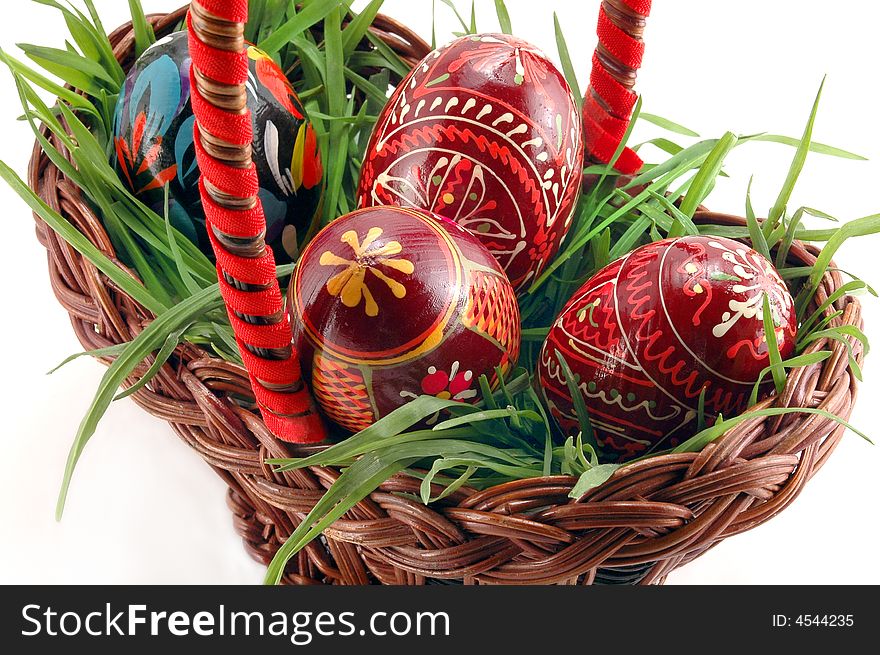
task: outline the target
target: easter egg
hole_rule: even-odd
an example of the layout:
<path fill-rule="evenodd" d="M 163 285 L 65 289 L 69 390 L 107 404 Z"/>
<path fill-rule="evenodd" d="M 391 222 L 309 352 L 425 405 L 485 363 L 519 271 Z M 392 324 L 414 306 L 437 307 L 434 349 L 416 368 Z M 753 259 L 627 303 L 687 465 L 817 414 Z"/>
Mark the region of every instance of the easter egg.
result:
<path fill-rule="evenodd" d="M 740 242 L 718 237 L 691 236 L 651 243 L 608 265 L 583 285 L 568 302 L 552 326 L 539 356 L 538 379 L 551 413 L 567 435 L 578 433 L 578 418 L 557 352 L 569 367 L 582 394 L 604 461 L 622 461 L 677 445 L 694 434 L 701 393 L 704 397 L 707 422 L 719 414 L 727 419 L 745 410 L 759 374 L 771 361 L 764 326 L 764 297 L 768 298 L 776 340 L 783 359 L 790 357 L 795 347 L 797 324 L 792 295 L 768 259 Z M 765 396 L 773 385 L 760 387 Z"/>
<path fill-rule="evenodd" d="M 501 33 L 462 37 L 430 53 L 400 84 L 379 117 L 364 158 L 358 192 L 360 206 L 393 205 L 426 209 L 447 217 L 474 233 L 502 265 L 513 285 L 518 291 L 534 279 L 554 256 L 571 223 L 581 184 L 584 155 L 581 122 L 575 99 L 563 76 L 541 51 L 525 41 Z"/>
<path fill-rule="evenodd" d="M 446 219 L 417 210 L 394 207 L 361 208 L 335 221 L 318 233 L 304 251 L 288 291 L 295 344 L 300 354 L 302 369 L 323 412 L 334 422 L 351 431 L 359 431 L 398 407 L 424 394 L 467 402 L 478 398 L 479 378 L 485 373 L 494 385 L 497 366 L 503 373 L 515 365 L 520 346 L 520 317 L 514 291 L 494 258 L 469 232 Z"/>
<path fill-rule="evenodd" d="M 116 107 L 114 123 L 115 164 L 121 178 L 135 195 L 160 215 L 164 215 L 164 186 L 169 185 L 169 217 L 173 225 L 209 255 L 213 256 L 205 225 L 198 187 L 199 174 L 193 140 L 194 116 L 190 101 L 190 59 L 187 32 L 177 32 L 158 41 L 141 55 L 125 79 Z M 253 156 L 260 184 L 259 194 L 267 222 L 266 240 L 279 262 L 294 259 L 317 225 L 323 191 L 323 169 L 314 131 L 297 96 L 281 69 L 265 53 L 249 45 L 247 104 L 252 113 L 253 137 Z"/>

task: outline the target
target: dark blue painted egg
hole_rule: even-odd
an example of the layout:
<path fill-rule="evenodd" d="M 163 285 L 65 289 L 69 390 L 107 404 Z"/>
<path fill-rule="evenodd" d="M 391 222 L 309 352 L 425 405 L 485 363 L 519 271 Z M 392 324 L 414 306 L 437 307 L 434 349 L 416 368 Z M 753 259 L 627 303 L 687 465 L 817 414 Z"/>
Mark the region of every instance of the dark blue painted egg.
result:
<path fill-rule="evenodd" d="M 126 77 L 115 111 L 115 164 L 121 178 L 140 199 L 162 216 L 164 212 L 164 186 L 169 186 L 169 213 L 172 224 L 210 256 L 212 251 L 208 238 L 198 188 L 199 171 L 196 163 L 193 136 L 194 117 L 190 102 L 190 59 L 186 32 L 177 32 L 160 40 L 141 55 Z M 272 248 L 279 263 L 296 259 L 300 248 L 311 236 L 318 223 L 323 192 L 323 170 L 315 133 L 302 105 L 283 72 L 270 57 L 254 46 L 249 46 L 249 77 L 247 85 L 247 102 L 252 114 L 254 135 L 253 155 L 260 183 L 260 195 L 267 223 L 266 241 Z"/>

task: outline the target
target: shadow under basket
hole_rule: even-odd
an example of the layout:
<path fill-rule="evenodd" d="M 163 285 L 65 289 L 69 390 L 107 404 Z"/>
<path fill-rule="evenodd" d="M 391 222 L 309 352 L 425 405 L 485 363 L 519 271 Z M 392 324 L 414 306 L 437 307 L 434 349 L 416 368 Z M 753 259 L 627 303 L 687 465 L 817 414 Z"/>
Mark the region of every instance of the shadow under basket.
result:
<path fill-rule="evenodd" d="M 566 475 L 517 481 L 480 491 L 465 488 L 428 507 L 408 497 L 418 495 L 420 480 L 402 474 L 390 479 L 290 561 L 282 581 L 291 584 L 421 584 L 437 582 L 507 584 L 650 584 L 663 582 L 668 574 L 729 537 L 756 527 L 787 507 L 834 450 L 845 428 L 822 415 L 797 413 L 746 420 L 698 453 L 662 455 L 622 467 L 609 480 L 576 502 L 567 497 L 577 479 Z M 252 557 L 266 564 L 340 473 L 336 468 L 314 468 L 276 474 L 265 460 L 310 454 L 316 448 L 292 446 L 274 439 L 257 414 L 229 400 L 230 396 L 253 398 L 246 371 L 191 344 L 182 344 L 150 383 L 132 396 L 147 412 L 162 419 L 229 484 L 228 503 L 236 527 Z M 47 250 L 52 287 L 59 301 L 69 313 L 75 333 L 85 349 L 92 350 L 130 341 L 154 318 L 37 218 L 37 236 Z M 856 396 L 856 382 L 848 366 L 848 350 L 843 342 L 822 340 L 811 344 L 809 352 L 826 349 L 834 354 L 822 362 L 792 371 L 783 392 L 762 401 L 758 407 L 817 407 L 847 420 Z M 29 172 L 29 185 L 109 257 L 116 256 L 98 215 L 36 144 Z M 408 28 L 380 15 L 372 30 L 413 66 L 430 48 Z M 862 326 L 859 301 L 844 295 L 826 311 L 841 312 L 830 324 Z M 134 33 L 128 24 L 110 36 L 117 57 L 125 68 L 133 62 Z M 165 35 L 177 26 L 186 13 L 184 8 L 171 14 L 149 17 L 158 35 Z M 832 268 L 822 280 L 813 308 L 843 284 L 839 273 Z M 795 242 L 789 257 L 795 265 L 810 266 L 819 250 Z M 695 220 L 744 226 L 744 219 L 699 211 Z M 853 338 L 850 344 L 857 360 L 862 361 L 862 345 Z M 143 366 L 125 384 L 134 384 L 147 368 Z"/>

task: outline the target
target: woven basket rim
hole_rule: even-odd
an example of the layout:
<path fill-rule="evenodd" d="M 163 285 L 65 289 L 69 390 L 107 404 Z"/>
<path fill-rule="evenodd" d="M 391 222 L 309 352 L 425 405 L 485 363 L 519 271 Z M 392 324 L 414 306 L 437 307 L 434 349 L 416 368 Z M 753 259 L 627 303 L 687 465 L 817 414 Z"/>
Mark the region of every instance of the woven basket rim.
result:
<path fill-rule="evenodd" d="M 427 507 L 405 496 L 418 493 L 420 479 L 396 475 L 324 532 L 324 536 L 290 561 L 284 583 L 415 584 L 441 580 L 511 584 L 533 583 L 662 582 L 671 571 L 697 557 L 723 539 L 758 526 L 789 505 L 832 452 L 845 431 L 842 425 L 815 413 L 787 415 L 746 420 L 697 453 L 660 455 L 621 467 L 608 481 L 575 502 L 566 497 L 577 479 L 566 475 L 517 481 L 484 490 L 461 489 L 441 503 Z M 265 564 L 340 473 L 336 468 L 316 468 L 276 474 L 265 459 L 308 455 L 320 447 L 284 444 L 273 437 L 256 414 L 225 399 L 226 394 L 251 395 L 245 369 L 214 357 L 196 345 L 183 343 L 150 384 L 133 394 L 134 402 L 169 424 L 229 484 L 228 503 L 249 554 Z M 145 328 L 152 316 L 117 288 L 36 216 L 38 239 L 47 248 L 52 289 L 69 314 L 76 336 L 87 351 L 130 340 Z M 784 406 L 819 407 L 848 420 L 858 387 L 849 367 L 847 347 L 843 342 L 819 340 L 807 352 L 829 349 L 834 354 L 825 361 L 793 371 L 782 394 L 765 399 L 757 407 Z M 52 207 L 77 226 L 90 241 L 115 260 L 111 243 L 98 218 L 75 187 L 48 158 L 36 142 L 29 170 L 29 185 Z M 373 31 L 413 66 L 430 47 L 407 27 L 380 14 Z M 862 325 L 860 303 L 845 295 L 826 310 L 844 312 L 831 325 Z M 134 38 L 130 22 L 111 34 L 114 52 L 123 64 L 132 61 Z M 169 32 L 185 14 L 186 8 L 148 17 L 159 35 Z M 814 305 L 823 301 L 844 283 L 839 272 L 831 269 L 823 278 Z M 744 226 L 742 217 L 700 210 L 694 220 Z M 796 241 L 789 257 L 810 265 L 820 250 Z M 861 343 L 854 339 L 850 344 L 859 363 L 863 359 Z M 144 365 L 125 384 L 131 386 L 146 369 Z"/>

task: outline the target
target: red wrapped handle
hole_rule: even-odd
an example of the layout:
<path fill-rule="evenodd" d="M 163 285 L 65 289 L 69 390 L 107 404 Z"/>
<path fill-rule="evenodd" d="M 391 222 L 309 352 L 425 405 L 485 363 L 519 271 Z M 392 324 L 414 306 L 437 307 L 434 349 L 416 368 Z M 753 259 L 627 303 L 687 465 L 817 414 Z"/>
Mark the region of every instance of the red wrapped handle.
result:
<path fill-rule="evenodd" d="M 599 42 L 593 57 L 590 85 L 585 95 L 583 114 L 586 152 L 593 161 L 606 164 L 611 161 L 629 125 L 637 97 L 633 90 L 644 52 L 643 31 L 651 9 L 652 0 L 603 0 L 600 10 L 597 31 Z M 624 174 L 635 174 L 644 163 L 634 151 L 625 147 L 614 167 Z"/>
<path fill-rule="evenodd" d="M 258 194 L 259 184 L 252 156 L 252 120 L 247 104 L 248 57 L 245 49 L 244 28 L 248 13 L 248 0 L 193 0 L 188 14 L 189 46 L 192 59 L 191 78 L 191 99 L 196 121 L 194 137 L 198 165 L 201 173 L 200 190 L 209 235 L 216 258 L 219 283 L 238 345 L 266 426 L 280 439 L 296 443 L 318 442 L 327 436 L 309 393 L 302 380 L 296 352 L 292 345 L 291 328 L 278 283 L 272 250 L 265 243 L 266 222 Z"/>

